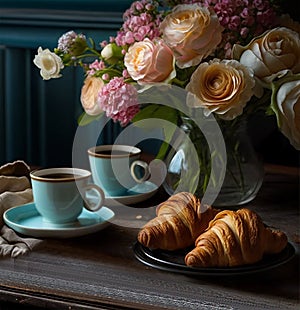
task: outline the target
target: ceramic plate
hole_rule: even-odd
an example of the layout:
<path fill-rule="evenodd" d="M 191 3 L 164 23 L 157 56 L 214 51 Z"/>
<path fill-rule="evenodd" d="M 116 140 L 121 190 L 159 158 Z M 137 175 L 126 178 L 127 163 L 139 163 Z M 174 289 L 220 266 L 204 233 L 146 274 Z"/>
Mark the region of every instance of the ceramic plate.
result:
<path fill-rule="evenodd" d="M 126 195 L 122 196 L 115 196 L 107 197 L 104 203 L 108 206 L 120 205 L 121 204 L 126 205 L 135 204 L 146 200 L 153 196 L 157 191 L 158 190 L 158 186 L 153 183 L 149 181 L 147 181 L 141 184 L 138 184 L 129 190 L 127 191 Z"/>
<path fill-rule="evenodd" d="M 106 227 L 113 218 L 115 213 L 107 207 L 102 207 L 98 212 L 91 212 L 84 209 L 76 221 L 68 224 L 54 224 L 44 221 L 37 211 L 34 202 L 9 209 L 3 215 L 4 220 L 7 225 L 17 232 L 29 236 L 41 238 L 45 237 L 62 238 L 69 238 L 81 236 L 96 232 Z"/>
<path fill-rule="evenodd" d="M 143 263 L 151 267 L 167 271 L 175 272 L 190 275 L 213 276 L 240 275 L 268 270 L 286 263 L 295 256 L 295 248 L 289 243 L 283 251 L 277 254 L 265 256 L 262 260 L 254 264 L 235 267 L 229 267 L 217 268 L 211 267 L 203 268 L 189 267 L 185 265 L 184 258 L 188 251 L 174 251 L 152 250 L 149 249 L 137 242 L 134 246 L 134 253 L 137 259 Z"/>

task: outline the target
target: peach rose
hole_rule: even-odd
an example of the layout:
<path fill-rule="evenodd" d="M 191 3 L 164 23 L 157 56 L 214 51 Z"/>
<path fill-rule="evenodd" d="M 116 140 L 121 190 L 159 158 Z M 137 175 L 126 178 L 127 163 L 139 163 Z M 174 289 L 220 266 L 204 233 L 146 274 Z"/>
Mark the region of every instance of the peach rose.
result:
<path fill-rule="evenodd" d="M 253 69 L 255 76 L 263 82 L 268 83 L 272 82 L 276 77 L 280 77 L 286 74 L 289 70 L 295 73 L 300 73 L 300 38 L 298 33 L 288 28 L 282 27 L 277 28 L 273 29 L 266 32 L 262 35 L 252 40 L 247 46 L 243 47 L 239 45 L 234 45 L 233 50 L 233 58 L 238 60 L 243 64 Z"/>
<path fill-rule="evenodd" d="M 102 111 L 97 103 L 98 94 L 101 89 L 104 85 L 104 83 L 101 78 L 90 76 L 88 76 L 85 80 L 83 86 L 81 90 L 81 103 L 86 113 L 90 115 L 97 115 L 101 113 Z"/>
<path fill-rule="evenodd" d="M 300 150 L 300 74 L 295 75 L 290 75 L 281 79 L 277 82 L 272 94 L 272 107 L 277 117 L 278 125 L 281 131 L 289 140 L 292 145 L 298 150 Z"/>
<path fill-rule="evenodd" d="M 220 24 L 217 15 L 199 4 L 192 4 L 188 5 L 177 5 L 170 14 L 166 16 L 160 26 L 160 30 L 162 31 L 162 37 L 171 48 L 173 51 L 176 59 L 176 63 L 179 68 L 184 68 L 197 65 L 201 62 L 201 60 L 211 54 L 221 41 L 223 28 Z"/>
<path fill-rule="evenodd" d="M 200 64 L 193 74 L 189 83 L 185 89 L 197 97 L 189 96 L 188 97 L 187 105 L 193 107 L 204 107 L 208 109 L 208 113 L 217 113 L 221 119 L 231 120 L 240 115 L 241 115 L 246 104 L 251 98 L 253 94 L 253 89 L 255 85 L 255 80 L 252 71 L 235 60 L 223 60 L 215 59 L 207 63 L 207 62 Z"/>
<path fill-rule="evenodd" d="M 152 83 L 163 82 L 168 82 L 176 76 L 175 66 L 173 53 L 169 47 L 160 39 L 152 41 L 147 38 L 142 41 L 134 43 L 133 45 L 129 47 L 128 52 L 125 54 L 124 63 L 130 76 L 140 85 Z"/>

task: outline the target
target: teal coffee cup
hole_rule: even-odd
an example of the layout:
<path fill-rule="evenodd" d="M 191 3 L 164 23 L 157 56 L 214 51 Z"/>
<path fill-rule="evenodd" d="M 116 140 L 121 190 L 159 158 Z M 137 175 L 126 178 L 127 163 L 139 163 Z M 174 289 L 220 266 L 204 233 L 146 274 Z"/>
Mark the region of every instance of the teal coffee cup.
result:
<path fill-rule="evenodd" d="M 127 191 L 134 186 L 147 180 L 150 174 L 148 164 L 140 159 L 141 151 L 140 149 L 134 146 L 124 145 L 101 145 L 88 149 L 88 151 L 90 166 L 94 183 L 101 187 L 104 191 L 106 196 L 113 197 L 126 195 Z"/>
<path fill-rule="evenodd" d="M 91 172 L 87 170 L 76 168 L 48 168 L 44 169 L 36 170 L 30 173 L 34 202 L 37 210 L 45 221 L 58 224 L 64 224 L 76 221 L 84 207 L 89 211 L 97 211 L 104 205 L 105 197 L 103 190 L 97 185 L 89 183 Z M 95 192 L 97 199 L 93 194 L 93 201 L 89 201 L 86 196 L 91 192 Z"/>

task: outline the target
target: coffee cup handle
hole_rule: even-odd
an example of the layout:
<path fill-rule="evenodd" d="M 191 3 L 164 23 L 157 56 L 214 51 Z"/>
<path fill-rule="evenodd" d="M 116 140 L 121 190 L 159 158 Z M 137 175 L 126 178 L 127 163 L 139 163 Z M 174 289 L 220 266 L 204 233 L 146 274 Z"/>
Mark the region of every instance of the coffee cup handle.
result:
<path fill-rule="evenodd" d="M 97 192 L 98 194 L 98 199 L 96 204 L 92 206 L 88 201 L 88 198 L 84 199 L 84 206 L 88 211 L 92 211 L 93 212 L 97 211 L 104 205 L 105 199 L 105 195 L 102 189 L 98 186 L 94 184 L 89 184 L 84 187 L 84 191 L 85 193 L 90 190 L 93 190 Z M 86 195 L 85 196 L 86 198 Z"/>
<path fill-rule="evenodd" d="M 148 179 L 150 175 L 149 165 L 145 162 L 140 160 L 135 160 L 131 165 L 130 169 L 131 175 L 136 182 L 138 183 L 142 183 Z M 143 168 L 144 172 L 143 176 L 142 177 L 138 177 L 135 172 L 135 167 L 137 166 Z"/>

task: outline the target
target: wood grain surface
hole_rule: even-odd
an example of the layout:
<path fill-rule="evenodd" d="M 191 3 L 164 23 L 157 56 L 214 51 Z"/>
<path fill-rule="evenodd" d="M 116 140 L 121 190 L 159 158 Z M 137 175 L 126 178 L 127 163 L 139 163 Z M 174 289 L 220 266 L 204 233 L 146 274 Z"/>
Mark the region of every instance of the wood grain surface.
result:
<path fill-rule="evenodd" d="M 46 239 L 42 246 L 28 255 L 12 259 L 0 259 L 0 301 L 17 305 L 53 309 L 275 309 L 299 309 L 299 223 L 299 176 L 294 174 L 286 174 L 268 171 L 262 188 L 257 198 L 246 206 L 260 214 L 266 224 L 283 230 L 297 251 L 296 256 L 288 263 L 272 270 L 241 276 L 207 277 L 201 276 L 193 277 L 160 270 L 144 265 L 134 257 L 133 248 L 139 227 L 153 217 L 156 204 L 165 199 L 167 195 L 161 190 L 149 201 L 134 207 L 115 208 L 116 216 L 112 224 L 98 233 L 74 239 Z"/>

